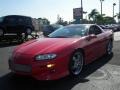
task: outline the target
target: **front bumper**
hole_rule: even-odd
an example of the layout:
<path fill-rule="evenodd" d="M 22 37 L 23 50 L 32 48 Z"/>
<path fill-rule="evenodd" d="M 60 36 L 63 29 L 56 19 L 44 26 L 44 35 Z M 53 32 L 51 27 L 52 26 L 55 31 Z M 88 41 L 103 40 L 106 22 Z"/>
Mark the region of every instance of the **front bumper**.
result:
<path fill-rule="evenodd" d="M 15 71 L 19 72 L 30 73 L 32 72 L 32 68 L 31 65 L 25 65 L 19 64 L 15 64 L 13 61 L 9 60 L 9 67 L 13 72 L 17 72 Z"/>
<path fill-rule="evenodd" d="M 37 62 L 35 60 L 34 62 L 27 64 L 29 63 L 22 64 L 24 63 L 17 63 L 13 61 L 15 60 L 9 60 L 9 67 L 12 72 L 18 75 L 27 76 L 33 77 L 34 78 L 38 80 L 55 80 L 63 77 L 69 74 L 67 64 L 67 62 L 65 66 L 64 62 L 68 60 L 65 60 L 68 58 L 64 57 L 63 57 L 56 60 L 44 61 Z M 52 67 L 46 67 L 49 66 L 52 65 Z"/>

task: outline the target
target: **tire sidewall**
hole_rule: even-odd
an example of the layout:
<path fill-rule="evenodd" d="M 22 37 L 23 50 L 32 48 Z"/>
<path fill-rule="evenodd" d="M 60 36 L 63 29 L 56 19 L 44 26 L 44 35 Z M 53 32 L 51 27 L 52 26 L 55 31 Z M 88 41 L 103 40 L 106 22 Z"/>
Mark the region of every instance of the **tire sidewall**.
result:
<path fill-rule="evenodd" d="M 71 55 L 69 65 L 69 70 L 70 76 L 74 77 L 80 75 L 81 71 L 83 70 L 84 64 L 84 58 L 83 53 L 79 50 L 74 51 Z M 77 51 L 78 52 L 81 53 L 83 60 L 83 65 L 81 70 L 79 74 L 74 74 L 71 69 L 72 64 L 71 66 L 72 63 L 72 59 L 74 55 Z"/>

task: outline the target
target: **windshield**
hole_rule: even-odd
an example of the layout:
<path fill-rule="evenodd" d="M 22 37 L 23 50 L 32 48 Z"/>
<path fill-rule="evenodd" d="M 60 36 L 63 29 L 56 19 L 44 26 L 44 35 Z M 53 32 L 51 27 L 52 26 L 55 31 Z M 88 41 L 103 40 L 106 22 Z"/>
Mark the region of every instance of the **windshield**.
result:
<path fill-rule="evenodd" d="M 67 38 L 76 37 L 81 37 L 86 35 L 87 33 L 86 27 L 81 25 L 82 26 L 69 26 L 58 29 L 52 33 L 48 35 L 48 37 L 55 38 L 61 38 L 59 37 L 63 38 Z"/>
<path fill-rule="evenodd" d="M 5 17 L 0 17 L 0 22 L 3 22 L 4 18 Z"/>

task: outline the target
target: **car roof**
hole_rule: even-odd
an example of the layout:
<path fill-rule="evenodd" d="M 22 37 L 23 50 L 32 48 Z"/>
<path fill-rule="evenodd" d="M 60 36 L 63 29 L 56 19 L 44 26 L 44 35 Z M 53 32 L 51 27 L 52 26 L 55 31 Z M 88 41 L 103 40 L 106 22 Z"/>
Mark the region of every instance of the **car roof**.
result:
<path fill-rule="evenodd" d="M 21 17 L 32 18 L 30 16 L 18 15 L 7 15 L 3 17 Z"/>

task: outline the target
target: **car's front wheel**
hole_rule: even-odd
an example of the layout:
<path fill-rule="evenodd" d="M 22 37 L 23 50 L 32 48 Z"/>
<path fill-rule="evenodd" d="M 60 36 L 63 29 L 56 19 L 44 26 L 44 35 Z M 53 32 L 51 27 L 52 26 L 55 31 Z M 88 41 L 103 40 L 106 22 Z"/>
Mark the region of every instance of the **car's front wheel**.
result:
<path fill-rule="evenodd" d="M 70 73 L 72 76 L 76 76 L 80 74 L 83 68 L 84 64 L 84 60 L 83 53 L 79 51 L 75 51 L 72 56 L 70 62 L 69 69 Z"/>

